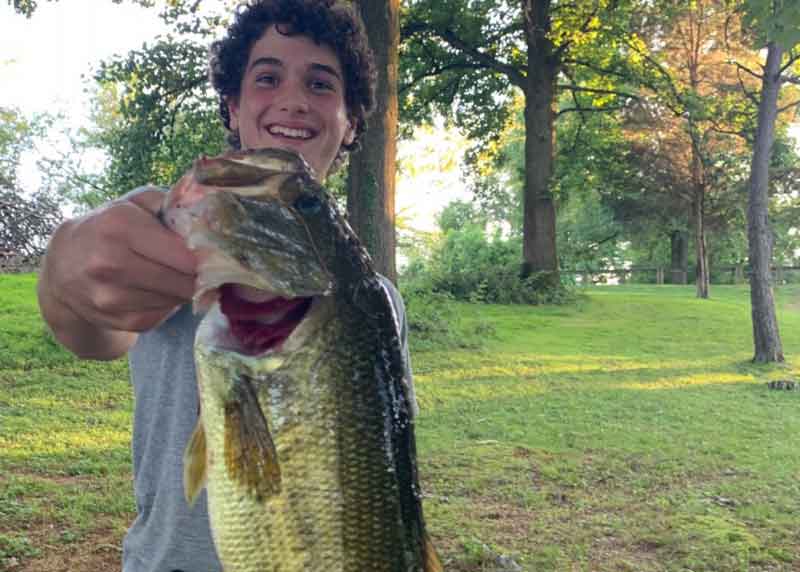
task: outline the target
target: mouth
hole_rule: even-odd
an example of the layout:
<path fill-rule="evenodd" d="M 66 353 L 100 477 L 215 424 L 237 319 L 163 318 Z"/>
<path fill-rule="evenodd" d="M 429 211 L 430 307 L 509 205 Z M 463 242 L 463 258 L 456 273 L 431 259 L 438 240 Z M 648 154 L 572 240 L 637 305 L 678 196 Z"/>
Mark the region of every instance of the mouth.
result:
<path fill-rule="evenodd" d="M 235 350 L 245 355 L 254 356 L 276 349 L 288 338 L 305 317 L 313 301 L 312 297 L 285 298 L 268 296 L 248 295 L 246 290 L 233 284 L 227 283 L 219 287 L 219 300 L 221 313 L 227 318 L 229 325 L 229 333 L 236 346 Z"/>
<path fill-rule="evenodd" d="M 274 137 L 284 140 L 295 141 L 306 141 L 312 139 L 316 134 L 313 130 L 303 127 L 293 127 L 277 124 L 269 124 L 266 129 L 268 133 Z"/>

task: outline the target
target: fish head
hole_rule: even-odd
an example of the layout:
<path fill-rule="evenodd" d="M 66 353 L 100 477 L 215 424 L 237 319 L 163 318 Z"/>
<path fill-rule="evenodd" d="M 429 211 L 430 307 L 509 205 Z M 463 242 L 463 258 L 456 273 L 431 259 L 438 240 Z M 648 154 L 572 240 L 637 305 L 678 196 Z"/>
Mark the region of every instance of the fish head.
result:
<path fill-rule="evenodd" d="M 331 226 L 341 219 L 331 197 L 315 180 L 310 168 L 298 154 L 287 150 L 264 149 L 231 153 L 217 157 L 198 159 L 191 170 L 168 193 L 161 214 L 165 224 L 184 237 L 187 245 L 195 254 L 199 263 L 194 301 L 196 311 L 203 312 L 219 299 L 224 314 L 236 325 L 248 332 L 239 332 L 247 339 L 263 337 L 263 325 L 274 326 L 287 316 L 298 317 L 309 309 L 314 298 L 329 295 L 335 287 L 335 270 L 329 265 L 335 257 L 336 239 L 330 236 Z M 246 348 L 251 354 L 262 350 L 266 344 L 257 343 Z"/>

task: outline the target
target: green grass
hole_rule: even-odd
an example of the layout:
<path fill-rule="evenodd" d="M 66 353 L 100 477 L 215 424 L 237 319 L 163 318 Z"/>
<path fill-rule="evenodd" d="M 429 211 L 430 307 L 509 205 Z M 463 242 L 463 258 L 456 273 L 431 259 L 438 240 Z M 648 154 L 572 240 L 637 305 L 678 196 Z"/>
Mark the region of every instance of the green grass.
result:
<path fill-rule="evenodd" d="M 462 305 L 464 319 L 487 320 L 497 332 L 482 351 L 416 352 L 414 364 L 423 413 L 418 429 L 430 525 L 456 570 L 475 570 L 483 545 L 515 556 L 526 570 L 675 570 L 793 570 L 800 566 L 798 535 L 800 452 L 793 439 L 800 429 L 800 392 L 767 391 L 766 380 L 800 377 L 797 365 L 753 366 L 748 292 L 745 288 L 715 287 L 712 300 L 695 300 L 692 287 L 625 287 L 590 288 L 577 304 L 564 307 L 514 307 Z M 785 352 L 790 358 L 800 352 L 800 310 L 788 306 L 800 300 L 800 288 L 779 290 L 779 315 Z"/>
<path fill-rule="evenodd" d="M 55 343 L 39 317 L 35 296 L 35 277 L 0 275 L 0 570 L 4 570 L 4 563 L 39 557 L 64 545 L 78 543 L 90 533 L 103 528 L 117 544 L 134 513 L 132 493 L 130 444 L 132 397 L 126 362 L 102 363 L 78 361 Z"/>
<path fill-rule="evenodd" d="M 800 392 L 767 390 L 768 379 L 800 379 L 800 286 L 778 289 L 779 319 L 787 364 L 753 366 L 748 290 L 741 287 L 714 287 L 711 301 L 695 300 L 693 287 L 592 287 L 573 305 L 554 307 L 457 305 L 462 321 L 492 326 L 482 349 L 414 350 L 413 363 L 422 410 L 417 429 L 428 526 L 448 571 L 494 571 L 497 553 L 510 555 L 527 571 L 787 571 L 800 569 L 800 450 L 794 441 L 800 427 Z M 129 447 L 132 399 L 124 362 L 101 364 L 76 361 L 50 341 L 36 312 L 33 276 L 0 276 L 0 571 L 8 558 L 34 563 L 54 552 L 82 549 L 102 529 L 116 543 L 133 515 Z"/>

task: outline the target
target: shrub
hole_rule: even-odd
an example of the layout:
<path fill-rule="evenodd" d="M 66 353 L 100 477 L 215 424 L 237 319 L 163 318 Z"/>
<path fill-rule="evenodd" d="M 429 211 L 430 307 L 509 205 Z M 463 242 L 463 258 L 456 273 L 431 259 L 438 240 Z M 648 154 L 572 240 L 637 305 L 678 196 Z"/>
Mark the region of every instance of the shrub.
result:
<path fill-rule="evenodd" d="M 422 280 L 410 283 L 401 282 L 400 289 L 405 302 L 409 332 L 409 338 L 412 351 L 452 348 L 468 348 L 479 349 L 484 345 L 486 340 L 495 334 L 494 327 L 484 319 L 480 319 L 475 323 L 469 324 L 462 318 L 457 304 L 450 293 L 435 292 Z"/>
<path fill-rule="evenodd" d="M 574 299 L 572 288 L 563 283 L 554 288 L 550 284 L 546 273 L 533 274 L 525 278 L 520 277 L 520 253 L 522 249 L 521 241 L 518 237 L 504 238 L 499 230 L 489 238 L 481 225 L 469 225 L 461 229 L 449 229 L 434 246 L 431 254 L 426 260 L 419 257 L 412 259 L 404 274 L 404 278 L 415 285 L 417 291 L 426 289 L 434 293 L 447 294 L 455 299 L 473 302 L 512 304 L 564 303 Z"/>

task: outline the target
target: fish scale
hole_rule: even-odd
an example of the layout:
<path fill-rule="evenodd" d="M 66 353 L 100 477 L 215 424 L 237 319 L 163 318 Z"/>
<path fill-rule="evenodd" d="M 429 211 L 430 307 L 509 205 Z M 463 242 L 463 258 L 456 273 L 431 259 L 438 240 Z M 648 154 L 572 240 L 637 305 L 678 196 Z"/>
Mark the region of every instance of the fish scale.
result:
<path fill-rule="evenodd" d="M 184 457 L 187 497 L 191 503 L 206 485 L 212 535 L 224 572 L 442 572 L 425 530 L 417 477 L 410 390 L 403 379 L 404 369 L 397 322 L 389 295 L 352 230 L 338 212 L 332 199 L 311 177 L 299 156 L 285 151 L 263 150 L 235 153 L 199 161 L 166 200 L 163 219 L 184 235 L 189 245 L 200 253 L 197 300 L 210 305 L 194 339 L 201 415 Z M 264 351 L 240 346 L 216 298 L 228 283 L 257 289 L 293 304 L 304 297 L 312 300 L 282 340 Z"/>
<path fill-rule="evenodd" d="M 361 572 L 367 562 L 374 572 L 405 570 L 402 566 L 385 560 L 400 540 L 396 525 L 399 510 L 396 499 L 391 494 L 393 486 L 383 445 L 384 418 L 378 403 L 379 396 L 366 390 L 367 377 L 362 375 L 363 384 L 345 383 L 330 385 L 313 382 L 320 378 L 344 378 L 339 372 L 370 369 L 371 363 L 351 364 L 343 352 L 335 352 L 323 360 L 304 355 L 297 356 L 271 375 L 251 374 L 258 387 L 259 399 L 268 422 L 274 427 L 273 436 L 281 463 L 283 491 L 265 502 L 266 514 L 260 500 L 240 494 L 221 463 L 209 476 L 209 506 L 217 506 L 219 511 L 210 515 L 212 519 L 229 523 L 225 531 L 218 533 L 217 544 L 228 547 L 219 556 L 235 570 L 255 572 L 263 569 L 249 565 L 253 553 L 297 555 L 270 569 L 281 572 L 320 570 L 335 572 Z M 290 403 L 304 403 L 301 411 L 277 410 L 270 404 L 271 382 L 290 384 L 296 399 Z M 229 371 L 212 371 L 214 360 L 199 360 L 207 366 L 199 372 L 201 384 L 205 378 L 234 377 Z M 217 432 L 207 434 L 209 450 L 223 449 L 224 436 Z M 280 375 L 284 369 L 301 371 L 305 374 L 297 378 Z M 343 335 L 318 334 L 319 343 Z M 301 358 L 317 367 L 295 367 Z M 239 375 L 247 366 L 241 364 L 233 366 Z M 217 403 L 210 403 L 204 409 L 221 409 Z M 345 427 L 338 434 L 329 428 L 341 425 Z M 212 417 L 205 424 L 224 425 Z M 374 442 L 372 448 L 365 442 L 365 436 Z M 312 483 L 327 483 L 327 489 Z M 359 564 L 347 567 L 348 560 Z M 264 521 L 275 521 L 271 527 Z"/>

